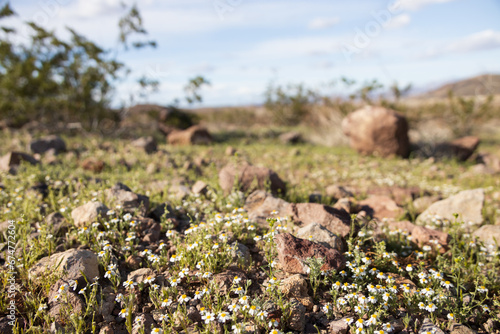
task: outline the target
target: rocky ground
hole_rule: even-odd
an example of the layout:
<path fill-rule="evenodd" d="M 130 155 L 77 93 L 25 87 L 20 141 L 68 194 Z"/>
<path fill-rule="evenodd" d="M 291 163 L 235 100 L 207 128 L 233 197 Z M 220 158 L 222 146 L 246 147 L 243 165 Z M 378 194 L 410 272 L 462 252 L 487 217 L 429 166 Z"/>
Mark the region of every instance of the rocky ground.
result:
<path fill-rule="evenodd" d="M 22 134 L 5 135 L 4 156 L 0 159 L 2 220 L 2 277 L 0 333 L 340 333 L 494 333 L 500 330 L 499 272 L 500 208 L 499 178 L 494 155 L 474 152 L 478 144 L 472 138 L 440 148 L 457 160 L 361 156 L 346 148 L 331 149 L 284 139 L 282 143 L 199 146 L 213 141 L 207 131 L 199 127 L 176 133 L 163 144 L 147 136 L 134 141 L 50 136 L 35 141 Z M 385 142 L 384 147 L 397 155 L 408 156 L 410 146 Z M 10 289 L 10 270 L 14 269 L 15 293 Z M 352 137 L 363 150 L 371 144 Z M 15 303 L 15 326 L 8 307 Z"/>

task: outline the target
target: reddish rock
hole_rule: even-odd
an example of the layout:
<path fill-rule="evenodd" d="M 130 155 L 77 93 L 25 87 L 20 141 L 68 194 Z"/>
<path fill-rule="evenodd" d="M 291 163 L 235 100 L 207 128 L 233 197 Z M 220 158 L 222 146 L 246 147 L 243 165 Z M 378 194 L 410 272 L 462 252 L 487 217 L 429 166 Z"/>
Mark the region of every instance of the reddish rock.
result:
<path fill-rule="evenodd" d="M 362 201 L 358 202 L 358 206 L 370 216 L 376 219 L 381 220 L 385 218 L 392 219 L 396 219 L 400 217 L 405 213 L 404 209 L 398 206 L 395 201 L 387 197 L 383 196 L 372 196 Z"/>
<path fill-rule="evenodd" d="M 466 161 L 473 154 L 480 143 L 480 138 L 473 136 L 467 136 L 452 141 L 448 143 L 443 143 L 437 146 L 437 156 L 440 157 L 451 158 L 455 158 L 460 161 Z"/>
<path fill-rule="evenodd" d="M 226 165 L 219 173 L 219 183 L 221 187 L 226 194 L 230 193 L 235 185 L 235 180 L 237 181 L 238 189 L 244 192 L 248 192 L 252 190 L 259 189 L 264 190 L 269 186 L 271 193 L 275 194 L 280 193 L 284 194 L 286 191 L 286 186 L 282 179 L 272 170 L 268 168 L 254 166 L 247 163 L 243 163 L 238 165 L 230 164 Z"/>
<path fill-rule="evenodd" d="M 81 164 L 81 167 L 85 170 L 92 171 L 90 172 L 98 173 L 102 172 L 102 171 L 106 165 L 104 161 L 94 158 L 88 158 L 84 160 L 83 160 Z"/>
<path fill-rule="evenodd" d="M 208 131 L 204 128 L 200 126 L 196 125 L 189 128 L 185 130 L 175 130 L 170 133 L 167 138 L 168 143 L 172 145 L 188 145 L 209 144 L 213 141 L 212 137 Z"/>
<path fill-rule="evenodd" d="M 345 238 L 351 231 L 351 216 L 346 211 L 333 208 L 325 205 L 313 203 L 291 203 L 288 207 L 287 215 L 291 217 L 293 221 L 301 225 L 306 225 L 317 222 L 331 232 Z"/>
<path fill-rule="evenodd" d="M 500 159 L 498 156 L 491 154 L 487 153 L 483 153 L 478 156 L 477 162 L 485 165 L 487 169 L 491 171 L 493 173 L 500 173 Z"/>
<path fill-rule="evenodd" d="M 342 122 L 342 129 L 344 133 L 350 140 L 351 147 L 360 153 L 369 155 L 376 154 L 384 157 L 397 155 L 403 157 L 408 157 L 410 150 L 410 145 L 408 135 L 408 124 L 406 118 L 400 114 L 392 110 L 380 107 L 367 106 L 348 115 Z"/>
<path fill-rule="evenodd" d="M 402 206 L 408 203 L 417 197 L 421 196 L 422 190 L 418 186 L 406 187 L 392 186 L 390 187 L 369 187 L 365 192 L 369 195 L 377 195 L 389 197 L 395 201 L 398 205 Z"/>
<path fill-rule="evenodd" d="M 123 211 L 134 214 L 138 214 L 144 217 L 149 208 L 149 197 L 139 194 L 134 193 L 128 187 L 118 183 L 118 184 L 109 189 L 105 190 L 108 202 L 115 205 L 120 205 Z"/>
<path fill-rule="evenodd" d="M 306 274 L 308 267 L 305 261 L 309 258 L 322 258 L 324 262 L 323 266 L 320 268 L 323 270 L 335 270 L 342 269 L 345 265 L 345 260 L 342 254 L 336 250 L 327 247 L 304 239 L 295 238 L 294 236 L 288 233 L 282 233 L 284 234 L 279 234 L 274 237 L 277 246 L 278 258 L 280 265 L 285 272 L 297 274 Z"/>
<path fill-rule="evenodd" d="M 241 283 L 245 286 L 247 278 L 244 272 L 235 267 L 233 267 L 213 276 L 213 280 L 212 281 L 219 291 L 224 294 L 228 293 L 233 285 L 234 278 L 237 277 L 241 278 Z"/>
<path fill-rule="evenodd" d="M 430 240 L 437 240 L 442 247 L 447 248 L 450 240 L 449 234 L 442 231 L 432 229 L 427 227 L 421 226 L 416 225 L 408 221 L 403 221 L 399 222 L 389 222 L 388 226 L 390 230 L 395 230 L 399 229 L 408 232 L 412 237 L 414 242 L 421 246 L 425 244 L 430 244 Z"/>

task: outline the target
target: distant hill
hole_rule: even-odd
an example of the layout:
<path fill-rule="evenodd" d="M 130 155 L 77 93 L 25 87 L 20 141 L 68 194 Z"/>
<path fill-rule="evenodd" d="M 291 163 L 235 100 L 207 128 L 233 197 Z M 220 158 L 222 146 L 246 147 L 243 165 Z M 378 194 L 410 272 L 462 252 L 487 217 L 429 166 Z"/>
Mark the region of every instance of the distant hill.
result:
<path fill-rule="evenodd" d="M 436 89 L 432 90 L 420 95 L 420 97 L 427 98 L 445 98 L 448 96 L 448 92 L 451 90 L 458 96 L 493 95 L 500 95 L 500 75 L 496 74 L 487 74 L 446 84 Z"/>

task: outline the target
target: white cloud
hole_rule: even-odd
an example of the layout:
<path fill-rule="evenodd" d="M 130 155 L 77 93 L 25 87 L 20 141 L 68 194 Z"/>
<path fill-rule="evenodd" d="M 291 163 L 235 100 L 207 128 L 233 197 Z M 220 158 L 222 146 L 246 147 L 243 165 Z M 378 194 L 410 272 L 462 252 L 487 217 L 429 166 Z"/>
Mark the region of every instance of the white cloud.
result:
<path fill-rule="evenodd" d="M 396 2 L 398 6 L 398 9 L 415 11 L 420 9 L 426 6 L 434 4 L 451 2 L 456 0 L 399 0 Z"/>
<path fill-rule="evenodd" d="M 477 51 L 500 48 L 500 31 L 495 31 L 490 29 L 466 36 L 456 41 L 446 44 L 442 47 L 429 49 L 426 53 L 422 55 L 422 58 L 432 58 L 446 54 L 459 53 L 467 53 Z"/>
<path fill-rule="evenodd" d="M 384 23 L 384 28 L 389 29 L 398 29 L 409 24 L 411 22 L 411 18 L 410 15 L 406 14 L 402 14 L 394 17 L 385 24 Z"/>
<path fill-rule="evenodd" d="M 291 58 L 293 57 L 311 55 L 324 55 L 333 53 L 338 51 L 339 44 L 337 39 L 330 37 L 304 36 L 306 37 L 276 39 L 264 41 L 258 44 L 254 47 L 241 53 L 241 56 L 250 57 L 259 57 L 269 59 Z"/>
<path fill-rule="evenodd" d="M 309 29 L 324 29 L 329 28 L 339 23 L 340 21 L 341 20 L 337 17 L 333 17 L 335 18 L 316 18 L 311 21 L 310 22 L 308 26 Z"/>

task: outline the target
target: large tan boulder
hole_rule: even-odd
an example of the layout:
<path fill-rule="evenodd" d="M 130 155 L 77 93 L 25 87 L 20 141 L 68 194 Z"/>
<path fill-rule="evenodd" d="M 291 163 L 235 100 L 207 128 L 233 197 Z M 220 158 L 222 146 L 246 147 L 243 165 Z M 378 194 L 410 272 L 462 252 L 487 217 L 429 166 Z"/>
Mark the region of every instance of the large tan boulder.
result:
<path fill-rule="evenodd" d="M 375 154 L 385 157 L 390 156 L 395 156 L 408 157 L 410 150 L 410 146 L 408 134 L 408 124 L 406 118 L 400 114 L 392 110 L 380 107 L 367 106 L 348 115 L 342 122 L 342 129 L 344 133 L 350 140 L 351 147 L 360 153 L 368 155 Z"/>

